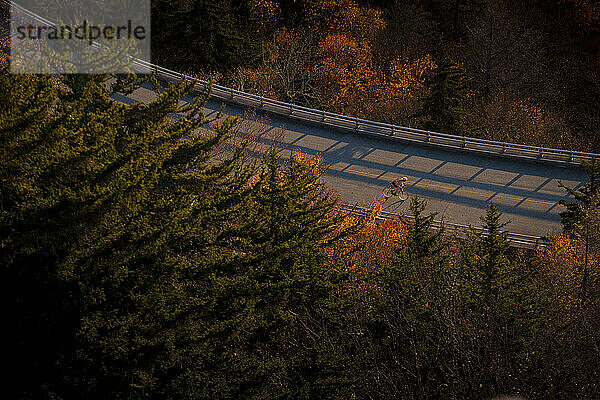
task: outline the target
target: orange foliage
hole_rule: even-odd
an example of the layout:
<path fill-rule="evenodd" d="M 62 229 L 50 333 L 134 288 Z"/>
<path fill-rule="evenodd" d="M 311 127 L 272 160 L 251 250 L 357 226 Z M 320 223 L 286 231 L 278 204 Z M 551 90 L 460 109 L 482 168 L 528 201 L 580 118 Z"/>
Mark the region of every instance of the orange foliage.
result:
<path fill-rule="evenodd" d="M 347 34 L 355 39 L 362 40 L 372 39 L 375 35 L 385 27 L 385 21 L 382 12 L 378 10 L 360 6 L 353 0 L 306 0 L 306 25 L 312 30 L 316 30 L 327 34 L 336 33 L 342 33 Z"/>
<path fill-rule="evenodd" d="M 382 11 L 359 5 L 355 0 L 299 0 L 304 9 L 303 27 L 312 34 L 307 36 L 284 28 L 277 29 L 274 33 L 272 42 L 266 46 L 265 61 L 261 66 L 236 69 L 235 86 L 239 89 L 277 99 L 295 102 L 298 98 L 303 104 L 349 115 L 378 118 L 384 121 L 400 123 L 403 116 L 414 114 L 418 99 L 424 96 L 423 73 L 436 66 L 429 55 L 416 60 L 396 60 L 392 62 L 389 70 L 381 70 L 375 65 L 372 46 L 378 35 L 387 27 Z M 271 0 L 253 0 L 252 5 L 255 12 L 263 19 L 276 18 L 281 8 L 280 4 Z M 399 109 L 406 111 L 399 115 Z"/>
<path fill-rule="evenodd" d="M 335 246 L 330 249 L 330 255 L 338 262 L 340 267 L 351 273 L 357 287 L 373 284 L 369 276 L 373 268 L 385 268 L 391 264 L 395 257 L 395 251 L 406 244 L 407 228 L 400 218 L 390 219 L 378 222 L 377 218 L 381 211 L 382 203 L 379 199 L 373 203 L 370 208 L 371 212 L 370 216 L 362 221 L 360 228 L 357 232 L 338 241 Z M 360 223 L 362 217 L 347 213 L 342 224 L 337 228 L 341 231 L 349 227 Z"/>
<path fill-rule="evenodd" d="M 424 89 L 425 73 L 438 67 L 429 54 L 428 54 L 421 58 L 411 61 L 407 59 L 403 60 L 396 59 L 391 62 L 389 76 L 389 85 L 394 89 L 396 96 L 407 97 L 411 97 L 415 98 L 420 97 L 419 93 Z"/>
<path fill-rule="evenodd" d="M 368 103 L 368 98 L 375 96 L 382 91 L 382 80 L 373 68 L 371 48 L 367 42 L 359 42 L 345 35 L 339 34 L 333 34 L 326 37 L 320 45 L 322 60 L 319 64 L 318 69 L 321 73 L 321 86 L 324 90 L 324 101 L 325 105 L 343 113 L 352 113 L 352 107 L 359 105 L 364 105 Z"/>
<path fill-rule="evenodd" d="M 262 26 L 269 22 L 274 21 L 278 15 L 280 11 L 279 3 L 277 1 L 269 0 L 250 0 L 250 6 L 252 10 L 258 18 L 259 23 Z"/>
<path fill-rule="evenodd" d="M 547 117 L 547 113 L 540 107 L 530 103 L 525 99 L 520 102 L 517 106 L 522 113 L 526 116 L 532 127 L 535 127 L 541 125 L 546 117 Z"/>
<path fill-rule="evenodd" d="M 543 249 L 538 249 L 537 254 L 540 266 L 540 276 L 542 277 L 545 288 L 551 293 L 556 305 L 566 311 L 573 311 L 578 308 L 580 304 L 579 299 L 584 267 L 586 262 L 585 251 L 585 245 L 575 240 L 564 234 L 560 234 L 551 238 L 548 246 Z M 593 254 L 588 254 L 588 270 L 595 271 L 600 261 L 600 256 Z"/>
<path fill-rule="evenodd" d="M 315 69 L 319 72 L 318 85 L 323 91 L 321 104 L 338 112 L 362 115 L 366 106 L 371 103 L 370 99 L 379 96 L 383 91 L 381 75 L 373 68 L 373 58 L 370 43 L 379 32 L 385 28 L 385 21 L 381 11 L 359 6 L 354 0 L 326 1 L 307 0 L 306 4 L 307 14 L 307 24 L 313 32 L 325 33 L 319 43 L 319 61 Z"/>

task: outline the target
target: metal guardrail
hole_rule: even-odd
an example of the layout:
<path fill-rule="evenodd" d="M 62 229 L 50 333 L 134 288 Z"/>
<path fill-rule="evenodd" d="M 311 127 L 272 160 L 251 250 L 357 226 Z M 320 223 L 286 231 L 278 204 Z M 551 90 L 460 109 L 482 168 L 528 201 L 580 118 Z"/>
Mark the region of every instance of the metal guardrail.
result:
<path fill-rule="evenodd" d="M 358 206 L 346 205 L 341 205 L 337 207 L 341 211 L 348 212 L 358 216 L 367 218 L 375 214 L 375 220 L 380 222 L 397 218 L 409 222 L 414 221 L 414 217 L 409 215 L 404 215 L 383 211 L 374 213 L 372 209 Z M 506 231 L 509 240 L 513 247 L 533 249 L 546 247 L 548 243 L 547 239 L 541 237 L 514 233 Z M 431 229 L 438 230 L 444 228 L 447 233 L 465 237 L 467 231 L 472 230 L 485 236 L 489 233 L 487 229 L 480 227 L 474 227 L 466 225 L 457 224 L 434 220 L 431 225 Z"/>
<path fill-rule="evenodd" d="M 267 98 L 247 93 L 219 85 L 213 84 L 211 88 L 211 96 L 233 104 L 252 107 L 289 118 L 293 118 L 301 121 L 326 127 L 330 127 L 381 138 L 417 143 L 443 148 L 457 149 L 470 152 L 520 159 L 575 165 L 579 165 L 584 161 L 588 161 L 594 158 L 600 158 L 600 154 L 548 148 L 487 140 L 427 131 L 352 117 L 297 105 Z M 192 77 L 140 60 L 135 60 L 134 65 L 141 72 L 154 72 L 160 78 L 169 82 L 176 82 L 182 79 L 193 79 Z M 209 83 L 205 81 L 197 81 L 197 90 L 205 90 L 209 87 Z"/>
<path fill-rule="evenodd" d="M 212 96 L 233 104 L 258 108 L 264 111 L 305 122 L 381 138 L 389 139 L 463 151 L 505 157 L 572 165 L 577 165 L 594 158 L 600 158 L 600 154 L 548 148 L 487 140 L 428 131 L 362 119 L 310 108 L 251 94 L 215 84 L 211 85 L 207 81 L 198 80 L 196 86 L 197 90 L 206 90 L 210 85 Z M 196 80 L 192 77 L 136 58 L 133 62 L 134 67 L 138 72 L 147 73 L 155 73 L 161 79 L 171 82 L 176 82 L 183 79 Z M 15 7 L 30 16 L 46 24 L 54 25 L 50 22 L 8 0 L 0 0 L 4 3 Z"/>

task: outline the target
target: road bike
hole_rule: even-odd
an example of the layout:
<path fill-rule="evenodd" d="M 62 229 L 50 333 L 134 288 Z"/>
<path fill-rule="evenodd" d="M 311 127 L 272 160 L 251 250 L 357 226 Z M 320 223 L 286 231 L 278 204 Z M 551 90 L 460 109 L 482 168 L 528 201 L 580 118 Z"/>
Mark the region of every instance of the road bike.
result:
<path fill-rule="evenodd" d="M 404 201 L 408 198 L 408 194 L 405 190 L 405 187 L 401 186 L 400 187 L 396 187 L 392 184 L 391 184 L 383 190 L 383 194 L 386 200 L 391 196 L 393 195 L 398 196 L 400 200 Z"/>

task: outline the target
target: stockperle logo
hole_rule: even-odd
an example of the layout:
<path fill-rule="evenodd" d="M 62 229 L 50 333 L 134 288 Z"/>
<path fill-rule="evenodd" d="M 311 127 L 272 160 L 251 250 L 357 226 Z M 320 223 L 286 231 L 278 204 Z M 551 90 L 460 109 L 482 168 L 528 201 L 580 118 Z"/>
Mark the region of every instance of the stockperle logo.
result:
<path fill-rule="evenodd" d="M 92 73 L 128 73 L 133 71 L 132 65 L 135 58 L 150 62 L 150 0 L 117 1 L 117 0 L 88 1 L 70 0 L 22 0 L 11 3 L 11 31 L 10 50 L 11 72 L 19 74 L 70 73 L 81 74 Z"/>

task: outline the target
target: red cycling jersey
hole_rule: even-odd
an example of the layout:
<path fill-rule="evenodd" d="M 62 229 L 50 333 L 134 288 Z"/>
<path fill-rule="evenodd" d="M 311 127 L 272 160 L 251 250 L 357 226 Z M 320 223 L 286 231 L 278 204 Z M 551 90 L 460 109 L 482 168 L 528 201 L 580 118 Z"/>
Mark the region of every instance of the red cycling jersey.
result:
<path fill-rule="evenodd" d="M 394 180 L 393 183 L 395 187 L 399 187 L 403 185 L 404 183 L 404 182 L 403 178 L 398 178 Z"/>

